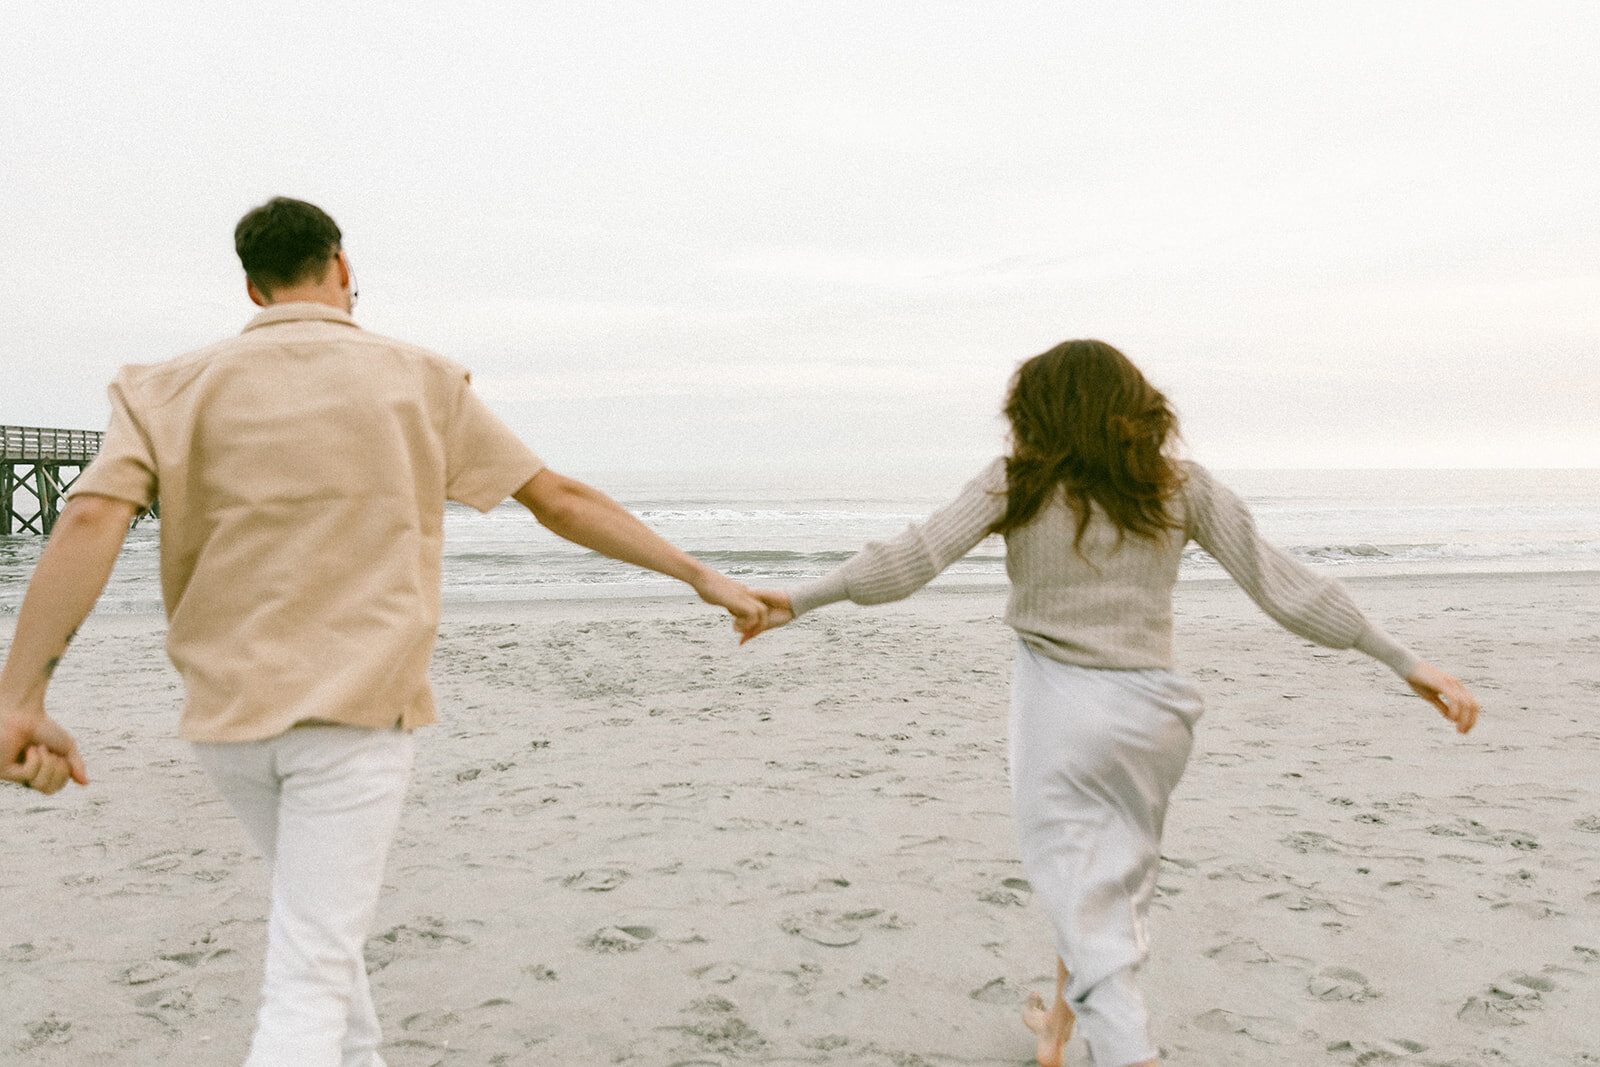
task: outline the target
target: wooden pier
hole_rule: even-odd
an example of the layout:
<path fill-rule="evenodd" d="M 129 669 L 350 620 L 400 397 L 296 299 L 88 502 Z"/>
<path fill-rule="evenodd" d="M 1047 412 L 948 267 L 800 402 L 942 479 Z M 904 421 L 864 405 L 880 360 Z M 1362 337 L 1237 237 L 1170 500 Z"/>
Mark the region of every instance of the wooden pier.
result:
<path fill-rule="evenodd" d="M 0 535 L 31 533 L 47 536 L 54 527 L 67 491 L 100 448 L 104 434 L 96 431 L 10 426 L 0 426 Z"/>

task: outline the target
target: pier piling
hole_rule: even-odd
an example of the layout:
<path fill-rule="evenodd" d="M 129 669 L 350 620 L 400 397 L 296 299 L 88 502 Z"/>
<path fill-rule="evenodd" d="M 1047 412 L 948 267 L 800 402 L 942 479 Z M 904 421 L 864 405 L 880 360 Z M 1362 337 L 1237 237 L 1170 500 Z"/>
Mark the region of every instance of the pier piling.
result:
<path fill-rule="evenodd" d="M 96 431 L 14 426 L 0 426 L 0 535 L 25 534 L 48 535 L 54 527 L 66 493 L 100 448 L 104 434 Z"/>

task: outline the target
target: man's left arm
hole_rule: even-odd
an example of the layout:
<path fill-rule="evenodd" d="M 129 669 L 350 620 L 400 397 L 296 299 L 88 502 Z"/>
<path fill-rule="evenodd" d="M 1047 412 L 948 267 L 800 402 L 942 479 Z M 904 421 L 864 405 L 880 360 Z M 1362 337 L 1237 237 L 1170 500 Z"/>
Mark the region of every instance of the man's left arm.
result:
<path fill-rule="evenodd" d="M 0 677 L 0 780 L 31 784 L 51 793 L 66 783 L 61 764 L 80 785 L 88 784 L 87 773 L 72 737 L 45 713 L 44 700 L 51 675 L 105 586 L 138 506 L 128 501 L 84 493 L 69 499 L 39 560 L 19 612 L 15 634 Z M 37 749 L 41 746 L 48 751 L 42 758 Z"/>
<path fill-rule="evenodd" d="M 767 623 L 767 608 L 744 585 L 716 571 L 663 539 L 637 518 L 599 490 L 545 468 L 512 495 L 531 512 L 540 523 L 559 536 L 607 556 L 669 576 L 689 584 L 704 601 L 724 608 L 734 617 L 735 627 L 746 641 Z"/>

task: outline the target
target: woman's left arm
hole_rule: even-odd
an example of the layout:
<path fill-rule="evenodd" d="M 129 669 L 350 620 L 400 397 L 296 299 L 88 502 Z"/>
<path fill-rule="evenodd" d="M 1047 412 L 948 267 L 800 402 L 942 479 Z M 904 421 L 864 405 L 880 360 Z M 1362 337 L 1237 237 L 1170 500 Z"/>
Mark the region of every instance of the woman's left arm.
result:
<path fill-rule="evenodd" d="M 1421 658 L 1366 619 L 1341 583 L 1294 560 L 1287 552 L 1262 538 L 1247 507 L 1235 493 L 1215 481 L 1203 467 L 1191 463 L 1184 491 L 1189 535 L 1219 563 L 1261 609 L 1284 628 L 1317 644 L 1338 649 L 1355 647 L 1383 662 L 1405 679 Z"/>
<path fill-rule="evenodd" d="M 1342 584 L 1330 577 L 1316 573 L 1261 537 L 1246 506 L 1234 493 L 1214 481 L 1203 468 L 1192 464 L 1186 491 L 1190 534 L 1271 618 L 1293 633 L 1330 648 L 1355 648 L 1387 665 L 1464 734 L 1474 726 L 1480 707 L 1478 702 L 1459 680 L 1422 660 L 1418 655 L 1365 617 Z"/>

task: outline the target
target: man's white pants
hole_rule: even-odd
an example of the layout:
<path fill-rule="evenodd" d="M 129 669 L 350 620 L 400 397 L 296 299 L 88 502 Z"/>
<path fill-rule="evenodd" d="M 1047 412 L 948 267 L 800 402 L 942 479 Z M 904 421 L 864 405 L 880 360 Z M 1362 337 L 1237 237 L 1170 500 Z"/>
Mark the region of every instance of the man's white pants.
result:
<path fill-rule="evenodd" d="M 266 859 L 271 872 L 271 906 L 261 1007 L 246 1067 L 385 1067 L 377 1049 L 382 1039 L 368 984 L 362 949 L 376 909 L 388 849 L 395 832 L 412 765 L 414 740 L 408 731 L 318 724 L 298 726 L 277 737 L 257 742 L 195 744 L 195 753 Z"/>

